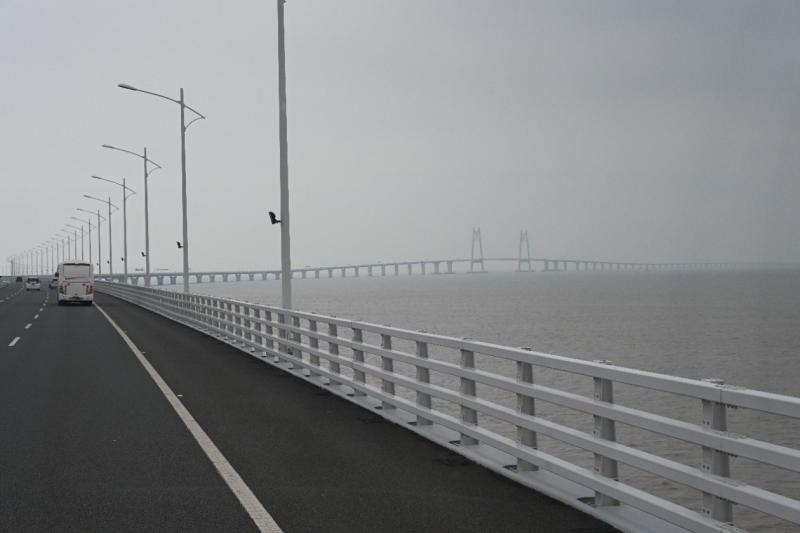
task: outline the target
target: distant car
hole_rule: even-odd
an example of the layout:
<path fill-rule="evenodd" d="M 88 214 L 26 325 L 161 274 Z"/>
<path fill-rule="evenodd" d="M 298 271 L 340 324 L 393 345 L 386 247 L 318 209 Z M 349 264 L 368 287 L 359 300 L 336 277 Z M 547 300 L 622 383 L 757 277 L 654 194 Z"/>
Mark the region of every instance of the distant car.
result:
<path fill-rule="evenodd" d="M 25 291 L 33 290 L 37 290 L 37 291 L 41 290 L 41 284 L 39 278 L 30 277 L 25 280 Z"/>
<path fill-rule="evenodd" d="M 17 276 L 15 281 L 18 282 L 22 282 L 23 280 L 24 279 L 20 276 Z"/>
<path fill-rule="evenodd" d="M 58 288 L 58 278 L 56 277 L 54 278 L 52 278 L 48 285 L 50 289 L 53 289 Z"/>

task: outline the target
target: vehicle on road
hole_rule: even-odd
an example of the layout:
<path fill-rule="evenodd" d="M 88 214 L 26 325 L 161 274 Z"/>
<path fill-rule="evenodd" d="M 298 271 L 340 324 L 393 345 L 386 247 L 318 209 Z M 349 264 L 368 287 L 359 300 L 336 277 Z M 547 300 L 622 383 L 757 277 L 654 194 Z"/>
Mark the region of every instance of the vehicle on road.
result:
<path fill-rule="evenodd" d="M 37 291 L 41 290 L 41 284 L 39 278 L 32 277 L 28 277 L 25 282 L 25 290 L 28 291 L 33 290 L 37 290 Z"/>
<path fill-rule="evenodd" d="M 49 287 L 50 289 L 54 289 L 58 288 L 58 277 L 53 277 L 49 283 Z"/>
<path fill-rule="evenodd" d="M 57 300 L 59 305 L 70 303 L 81 303 L 89 305 L 93 304 L 93 288 L 94 280 L 92 266 L 91 264 L 82 262 L 59 263 L 58 272 L 58 287 Z"/>

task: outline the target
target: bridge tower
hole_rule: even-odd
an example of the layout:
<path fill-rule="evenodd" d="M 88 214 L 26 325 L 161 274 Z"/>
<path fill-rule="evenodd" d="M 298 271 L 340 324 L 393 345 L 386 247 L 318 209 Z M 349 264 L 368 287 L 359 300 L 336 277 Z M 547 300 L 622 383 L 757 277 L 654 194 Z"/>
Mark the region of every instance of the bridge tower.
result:
<path fill-rule="evenodd" d="M 517 272 L 533 272 L 530 253 L 528 234 L 528 230 L 521 230 L 519 240 L 518 267 Z M 523 255 L 523 247 L 525 252 Z M 526 268 L 522 268 L 524 264 Z"/>
<path fill-rule="evenodd" d="M 484 262 L 484 257 L 482 243 L 482 237 L 480 228 L 473 228 L 472 235 L 471 257 L 470 262 L 470 273 L 486 273 Z M 480 266 L 479 270 L 474 269 L 476 264 Z M 476 244 L 478 250 L 478 254 L 476 257 Z"/>

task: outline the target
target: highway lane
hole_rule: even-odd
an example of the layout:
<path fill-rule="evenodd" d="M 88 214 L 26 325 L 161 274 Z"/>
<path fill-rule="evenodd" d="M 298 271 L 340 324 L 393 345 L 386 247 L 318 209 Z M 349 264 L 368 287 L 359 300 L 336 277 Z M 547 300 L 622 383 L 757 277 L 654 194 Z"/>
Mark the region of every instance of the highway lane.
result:
<path fill-rule="evenodd" d="M 98 295 L 97 301 L 126 332 L 185 405 L 285 532 L 325 531 L 330 532 L 457 531 L 462 532 L 515 531 L 607 533 L 613 528 L 469 462 L 352 404 L 259 361 L 223 343 L 137 307 L 105 295 Z"/>
<path fill-rule="evenodd" d="M 94 307 L 52 305 L 54 292 L 43 312 L 39 313 L 46 291 L 24 293 L 0 306 L 0 399 L 0 531 L 256 531 L 252 521 L 123 340 Z M 13 348 L 6 345 L 12 336 L 21 336 Z"/>
<path fill-rule="evenodd" d="M 97 299 L 179 398 L 173 399 L 186 409 L 285 532 L 477 531 L 608 532 L 613 529 L 581 513 L 502 478 L 338 398 L 260 362 L 220 342 L 114 298 L 98 294 Z M 131 349 L 95 306 L 55 306 L 55 292 L 23 292 L 0 309 L 0 340 L 20 336 L 13 348 L 0 342 L 0 531 L 256 531 L 256 526 Z"/>
<path fill-rule="evenodd" d="M 38 315 L 43 316 L 48 307 L 55 297 L 55 293 L 44 289 L 40 291 L 25 291 L 22 284 L 15 284 L 16 286 L 12 292 L 0 296 L 3 300 L 0 304 L 0 347 L 6 347 L 18 337 L 17 344 L 23 340 L 39 319 L 34 317 Z M 26 329 L 27 324 L 32 325 Z"/>

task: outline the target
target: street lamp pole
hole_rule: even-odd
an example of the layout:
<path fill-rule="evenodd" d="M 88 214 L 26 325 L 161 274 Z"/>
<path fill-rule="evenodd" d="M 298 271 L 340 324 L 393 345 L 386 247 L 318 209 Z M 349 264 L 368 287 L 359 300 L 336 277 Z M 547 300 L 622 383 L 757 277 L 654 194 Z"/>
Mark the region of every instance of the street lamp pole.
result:
<path fill-rule="evenodd" d="M 280 198 L 281 220 L 281 268 L 282 290 L 282 307 L 286 309 L 292 309 L 291 274 L 289 197 L 288 184 L 288 150 L 287 127 L 286 83 L 285 60 L 284 0 L 277 0 L 278 38 L 279 118 L 280 168 Z"/>
<path fill-rule="evenodd" d="M 128 284 L 128 269 L 127 240 L 127 198 L 131 195 L 136 194 L 133 190 L 127 187 L 125 178 L 123 178 L 122 183 L 108 179 L 93 175 L 92 178 L 108 182 L 122 187 L 123 201 L 123 257 L 124 283 Z M 109 199 L 109 225 L 110 223 L 110 197 Z M 130 191 L 130 195 L 126 193 Z M 110 251 L 111 249 L 111 245 L 109 245 Z M 113 257 L 111 259 L 113 262 Z"/>
<path fill-rule="evenodd" d="M 70 254 L 71 238 L 69 231 L 63 229 L 59 230 L 66 236 L 66 247 L 64 253 L 65 260 L 66 259 L 71 260 Z"/>
<path fill-rule="evenodd" d="M 118 87 L 128 90 L 145 93 L 165 99 L 180 105 L 181 149 L 182 200 L 183 236 L 182 246 L 183 252 L 183 283 L 184 293 L 189 293 L 189 250 L 188 227 L 187 202 L 186 163 L 185 133 L 191 124 L 198 120 L 205 119 L 206 117 L 185 103 L 184 94 L 184 89 L 180 87 L 180 96 L 178 100 L 164 95 L 140 89 L 127 84 L 118 84 Z M 198 116 L 186 123 L 185 118 L 185 110 L 188 109 Z"/>
<path fill-rule="evenodd" d="M 89 258 L 89 263 L 92 264 L 92 223 L 90 219 L 83 219 L 73 216 L 72 219 L 83 223 L 88 226 Z M 83 225 L 81 226 L 82 238 L 82 247 L 83 245 Z"/>
<path fill-rule="evenodd" d="M 81 235 L 81 261 L 84 261 L 84 254 L 85 244 L 84 233 L 84 229 L 83 225 L 77 226 L 70 224 L 66 225 L 76 230 L 76 246 L 77 244 L 77 230 L 80 229 Z M 74 217 L 70 218 L 77 220 L 81 220 Z M 77 260 L 77 253 L 76 258 Z"/>
<path fill-rule="evenodd" d="M 102 271 L 101 264 L 102 266 L 101 253 L 101 227 L 100 229 L 101 219 L 105 220 L 100 214 L 99 208 L 96 213 L 97 219 L 97 224 L 96 226 L 97 230 L 98 262 L 97 261 L 98 269 L 98 275 L 102 275 Z M 86 221 L 89 226 L 89 262 L 92 263 L 91 234 L 91 219 Z M 77 207 L 77 210 L 88 214 L 94 216 L 95 212 Z"/>
<path fill-rule="evenodd" d="M 106 200 L 88 195 L 84 195 L 85 198 L 91 199 L 103 203 L 107 203 L 108 207 L 108 220 L 109 248 L 109 275 L 113 277 L 113 258 L 112 235 L 112 223 L 111 219 L 112 211 L 112 207 L 118 211 L 118 207 L 111 203 L 110 195 L 107 200 Z M 100 252 L 99 229 L 98 231 L 98 251 L 100 263 L 102 263 Z M 100 212 L 99 209 L 97 213 L 98 217 L 98 226 L 99 228 L 100 216 Z"/>
<path fill-rule="evenodd" d="M 147 157 L 147 149 L 145 146 L 143 155 L 139 154 L 135 152 L 105 144 L 104 143 L 103 148 L 124 152 L 143 159 L 144 173 L 144 192 L 145 224 L 145 286 L 150 286 L 150 256 L 149 233 L 149 208 L 148 179 L 149 175 L 162 167 Z M 154 167 L 152 170 L 148 168 L 148 164 L 152 164 Z"/>

